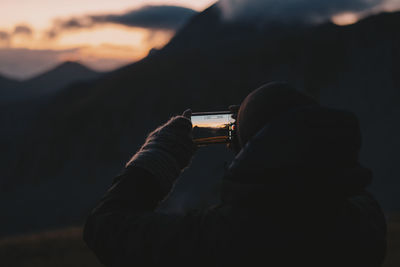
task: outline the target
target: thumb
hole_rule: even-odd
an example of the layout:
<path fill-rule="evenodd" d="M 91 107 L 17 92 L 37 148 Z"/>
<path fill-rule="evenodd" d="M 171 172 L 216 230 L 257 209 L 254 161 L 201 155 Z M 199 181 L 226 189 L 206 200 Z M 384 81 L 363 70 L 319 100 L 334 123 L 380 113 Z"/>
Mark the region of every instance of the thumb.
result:
<path fill-rule="evenodd" d="M 184 111 L 182 115 L 183 116 L 189 119 L 190 121 L 192 114 L 192 110 L 190 109 L 188 109 Z"/>

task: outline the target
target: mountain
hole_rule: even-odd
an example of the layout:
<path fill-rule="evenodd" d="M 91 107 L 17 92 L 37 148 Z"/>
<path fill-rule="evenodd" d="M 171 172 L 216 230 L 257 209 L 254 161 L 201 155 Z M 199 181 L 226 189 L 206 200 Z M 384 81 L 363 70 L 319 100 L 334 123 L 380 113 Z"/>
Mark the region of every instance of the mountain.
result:
<path fill-rule="evenodd" d="M 50 89 L 55 90 L 65 87 L 66 85 L 74 83 L 80 81 L 85 81 L 94 79 L 99 77 L 100 73 L 90 69 L 87 67 L 77 62 L 69 62 L 67 61 L 44 73 L 26 81 L 25 83 L 27 87 L 40 89 L 42 91 L 39 93 L 47 93 Z"/>
<path fill-rule="evenodd" d="M 99 198 L 126 161 L 140 146 L 148 132 L 170 117 L 190 107 L 195 111 L 224 110 L 228 105 L 239 103 L 251 91 L 266 82 L 280 80 L 288 81 L 298 88 L 314 95 L 325 105 L 351 110 L 359 116 L 364 138 L 364 145 L 361 154 L 361 163 L 371 168 L 376 176 L 372 189 L 387 211 L 400 210 L 400 199 L 396 190 L 400 185 L 396 157 L 400 147 L 399 105 L 400 95 L 400 37 L 395 26 L 400 24 L 400 13 L 385 13 L 370 17 L 353 25 L 339 26 L 329 23 L 314 26 L 308 25 L 255 25 L 223 21 L 219 8 L 215 5 L 191 19 L 185 27 L 164 48 L 141 61 L 105 75 L 94 81 L 71 86 L 61 91 L 45 105 L 22 144 L 11 171 L 9 182 L 3 186 L 3 192 L 0 196 L 0 208 L 11 220 L 3 229 L 3 233 L 65 225 L 81 220 Z M 181 210 L 199 203 L 206 204 L 218 200 L 214 185 L 216 180 L 222 176 L 224 165 L 232 157 L 224 148 L 219 146 L 199 149 L 190 169 L 184 174 L 165 208 Z"/>
<path fill-rule="evenodd" d="M 65 62 L 39 75 L 27 80 L 18 83 L 16 82 L 3 82 L 7 85 L 4 90 L 0 91 L 2 102 L 12 102 L 25 100 L 35 98 L 35 99 L 51 95 L 68 85 L 74 83 L 81 81 L 86 81 L 96 79 L 102 74 L 92 70 L 83 65 L 76 62 Z M 2 84 L 2 80 L 0 77 L 0 87 Z"/>

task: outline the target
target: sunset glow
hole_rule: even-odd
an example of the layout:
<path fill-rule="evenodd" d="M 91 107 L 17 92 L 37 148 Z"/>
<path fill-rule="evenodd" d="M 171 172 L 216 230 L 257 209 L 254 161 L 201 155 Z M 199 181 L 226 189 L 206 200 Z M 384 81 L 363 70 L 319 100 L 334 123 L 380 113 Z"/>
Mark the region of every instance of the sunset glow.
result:
<path fill-rule="evenodd" d="M 163 5 L 180 6 L 200 11 L 212 4 L 215 0 L 199 0 L 195 1 L 183 0 L 138 0 L 134 1 L 122 0 L 109 1 L 105 0 L 71 0 L 67 1 L 55 0 L 1 0 L 0 23 L 0 62 L 0 73 L 15 78 L 28 78 L 41 72 L 66 60 L 77 60 L 97 70 L 107 71 L 131 63 L 145 57 L 152 48 L 160 48 L 166 44 L 176 32 L 171 29 L 155 29 L 120 25 L 115 23 L 103 23 L 93 27 L 82 28 L 72 27 L 63 31 L 54 38 L 49 38 L 49 32 L 54 26 L 57 21 L 80 18 L 87 16 L 109 14 L 123 14 L 130 10 L 139 9 L 144 6 L 153 5 Z M 26 69 L 24 60 L 37 60 L 36 68 Z M 47 61 L 42 57 L 46 53 Z M 12 63 L 12 57 L 16 59 Z"/>
<path fill-rule="evenodd" d="M 359 19 L 359 16 L 353 13 L 342 13 L 344 14 L 340 14 L 333 17 L 332 20 L 336 25 L 343 26 L 352 24 L 356 23 Z"/>

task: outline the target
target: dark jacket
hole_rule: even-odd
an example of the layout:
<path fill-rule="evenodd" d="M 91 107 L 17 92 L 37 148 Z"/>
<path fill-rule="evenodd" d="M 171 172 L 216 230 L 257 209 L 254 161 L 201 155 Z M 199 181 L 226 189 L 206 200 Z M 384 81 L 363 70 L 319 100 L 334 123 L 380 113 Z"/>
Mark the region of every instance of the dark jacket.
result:
<path fill-rule="evenodd" d="M 137 167 L 130 167 L 115 179 L 111 188 L 88 218 L 84 231 L 84 238 L 88 245 L 96 254 L 102 263 L 108 266 L 346 266 L 357 267 L 380 266 L 384 258 L 386 247 L 386 226 L 384 216 L 375 200 L 365 189 L 371 181 L 371 172 L 353 162 L 358 152 L 360 140 L 358 124 L 353 115 L 349 113 L 316 108 L 287 113 L 260 131 L 237 156 L 223 179 L 221 205 L 185 214 L 165 214 L 155 211 L 160 201 L 164 199 L 168 192 L 163 192 L 157 179 L 145 170 Z"/>

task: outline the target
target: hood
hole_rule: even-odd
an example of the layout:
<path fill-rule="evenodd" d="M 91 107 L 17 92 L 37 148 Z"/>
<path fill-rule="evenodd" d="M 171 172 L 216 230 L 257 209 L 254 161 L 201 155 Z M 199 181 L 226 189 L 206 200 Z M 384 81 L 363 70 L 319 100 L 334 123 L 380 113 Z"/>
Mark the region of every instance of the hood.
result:
<path fill-rule="evenodd" d="M 317 106 L 313 106 L 290 111 L 268 124 L 252 138 L 236 157 L 226 172 L 223 184 L 223 199 L 241 198 L 286 196 L 290 194 L 294 195 L 325 196 L 349 196 L 354 195 L 363 190 L 369 185 L 372 179 L 371 171 L 359 165 L 358 160 L 358 155 L 361 145 L 361 135 L 358 121 L 355 115 L 350 112 L 325 108 Z"/>

